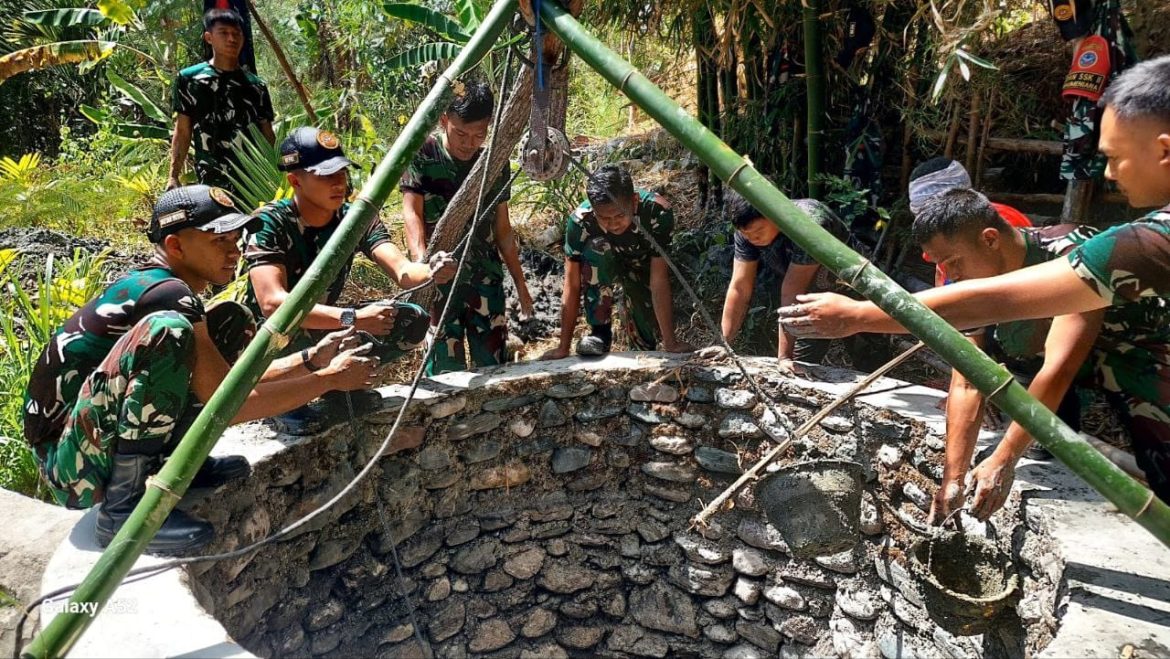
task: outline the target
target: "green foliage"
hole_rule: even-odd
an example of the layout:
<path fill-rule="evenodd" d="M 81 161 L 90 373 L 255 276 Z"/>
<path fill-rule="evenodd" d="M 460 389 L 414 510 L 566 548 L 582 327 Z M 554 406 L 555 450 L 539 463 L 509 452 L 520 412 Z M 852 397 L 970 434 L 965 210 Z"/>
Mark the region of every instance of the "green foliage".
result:
<path fill-rule="evenodd" d="M 26 184 L 30 182 L 40 164 L 41 158 L 39 153 L 23 154 L 17 162 L 6 156 L 0 159 L 0 180 L 15 182 L 21 184 Z"/>
<path fill-rule="evenodd" d="M 450 18 L 437 11 L 421 5 L 409 3 L 384 3 L 381 8 L 388 15 L 429 29 L 448 41 L 464 44 L 470 39 L 470 34 L 465 29 L 465 25 Z"/>
<path fill-rule="evenodd" d="M 286 175 L 277 168 L 280 156 L 278 146 L 285 135 L 278 135 L 274 145 L 270 144 L 256 126 L 249 127 L 249 135 L 243 141 L 243 147 L 237 154 L 240 164 L 232 163 L 232 170 L 227 174 L 237 191 L 235 196 L 243 208 L 256 209 L 274 200 L 292 196 Z"/>
<path fill-rule="evenodd" d="M 93 255 L 77 250 L 72 259 L 57 260 L 48 256 L 42 268 L 27 262 L 14 250 L 0 250 L 0 342 L 0 487 L 31 496 L 43 496 L 39 475 L 31 450 L 23 439 L 23 393 L 40 352 L 56 330 L 77 309 L 100 292 L 106 283 L 105 253 Z M 26 267 L 33 267 L 29 282 Z"/>
<path fill-rule="evenodd" d="M 409 49 L 400 53 L 388 60 L 387 66 L 393 69 L 399 69 L 419 67 L 429 62 L 451 59 L 457 56 L 462 47 L 460 44 L 447 42 L 430 42 Z"/>

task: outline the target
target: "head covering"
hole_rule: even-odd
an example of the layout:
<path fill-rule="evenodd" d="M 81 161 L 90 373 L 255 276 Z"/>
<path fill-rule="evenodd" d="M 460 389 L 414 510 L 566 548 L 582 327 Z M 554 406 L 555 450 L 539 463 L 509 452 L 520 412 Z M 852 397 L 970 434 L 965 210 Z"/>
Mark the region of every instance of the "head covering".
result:
<path fill-rule="evenodd" d="M 941 170 L 925 175 L 913 180 L 909 184 L 909 204 L 911 212 L 917 215 L 926 201 L 933 197 L 955 188 L 971 188 L 972 184 L 969 174 L 962 164 L 953 160 L 949 166 Z"/>
<path fill-rule="evenodd" d="M 331 132 L 312 127 L 299 127 L 291 132 L 282 142 L 280 148 L 281 157 L 278 167 L 281 171 L 293 171 L 303 169 L 318 176 L 328 176 L 355 164 L 345 157 L 341 147 L 339 138 Z"/>
<path fill-rule="evenodd" d="M 187 228 L 192 228 L 215 233 L 226 233 L 243 228 L 255 221 L 254 217 L 240 212 L 227 192 L 221 188 L 199 184 L 174 188 L 162 194 L 154 206 L 147 237 L 154 243 L 161 243 L 166 236 Z"/>

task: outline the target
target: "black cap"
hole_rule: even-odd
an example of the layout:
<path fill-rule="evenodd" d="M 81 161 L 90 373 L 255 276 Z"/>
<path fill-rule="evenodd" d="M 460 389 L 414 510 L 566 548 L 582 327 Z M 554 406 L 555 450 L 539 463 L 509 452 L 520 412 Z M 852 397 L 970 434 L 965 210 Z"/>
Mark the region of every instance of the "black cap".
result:
<path fill-rule="evenodd" d="M 334 133 L 313 127 L 299 127 L 291 132 L 281 143 L 279 169 L 286 172 L 304 169 L 315 175 L 328 176 L 355 164 L 344 156 L 339 139 Z"/>
<path fill-rule="evenodd" d="M 155 204 L 148 232 L 148 238 L 154 243 L 159 243 L 167 236 L 187 228 L 194 228 L 219 234 L 243 228 L 257 219 L 247 214 L 241 213 L 228 193 L 221 188 L 199 184 L 174 188 L 162 194 Z"/>

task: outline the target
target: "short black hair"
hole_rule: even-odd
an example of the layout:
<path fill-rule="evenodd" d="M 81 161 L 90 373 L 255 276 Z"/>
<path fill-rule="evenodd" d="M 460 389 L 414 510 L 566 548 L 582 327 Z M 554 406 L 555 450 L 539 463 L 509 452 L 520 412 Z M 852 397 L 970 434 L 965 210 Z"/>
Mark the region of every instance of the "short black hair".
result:
<path fill-rule="evenodd" d="M 738 192 L 729 188 L 725 188 L 724 199 L 724 212 L 736 229 L 744 229 L 755 220 L 764 217 L 763 213 L 759 211 L 744 197 Z"/>
<path fill-rule="evenodd" d="M 615 200 L 623 200 L 631 198 L 634 193 L 634 187 L 632 177 L 626 168 L 616 164 L 606 164 L 595 170 L 588 179 L 586 186 L 586 195 L 593 207 L 605 206 L 613 204 Z"/>
<path fill-rule="evenodd" d="M 1170 55 L 1166 55 L 1139 63 L 1119 74 L 1108 87 L 1099 102 L 1100 107 L 1111 107 L 1120 119 L 1131 119 L 1141 117 L 1149 117 L 1170 123 Z"/>
<path fill-rule="evenodd" d="M 203 16 L 204 32 L 211 32 L 216 24 L 220 24 L 233 25 L 242 31 L 245 29 L 244 22 L 240 14 L 231 9 L 224 9 L 214 8 L 207 11 Z"/>
<path fill-rule="evenodd" d="M 457 117 L 462 121 L 468 123 L 490 118 L 494 110 L 494 96 L 492 90 L 485 82 L 478 80 L 473 80 L 462 84 L 462 90 L 453 97 L 446 112 Z"/>
<path fill-rule="evenodd" d="M 911 230 L 912 239 L 919 245 L 923 245 L 938 235 L 949 237 L 962 233 L 981 231 L 986 228 L 994 228 L 1002 232 L 1011 232 L 1011 227 L 1000 215 L 983 194 L 967 188 L 954 188 L 927 200 L 915 218 Z"/>
<path fill-rule="evenodd" d="M 932 158 L 921 163 L 913 169 L 908 180 L 912 181 L 936 172 L 941 171 L 951 166 L 955 160 L 942 156 Z"/>

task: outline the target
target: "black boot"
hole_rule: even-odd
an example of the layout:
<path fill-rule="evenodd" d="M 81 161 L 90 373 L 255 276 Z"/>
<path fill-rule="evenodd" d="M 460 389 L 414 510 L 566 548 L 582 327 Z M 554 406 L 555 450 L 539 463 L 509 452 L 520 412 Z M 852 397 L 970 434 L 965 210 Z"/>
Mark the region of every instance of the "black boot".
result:
<path fill-rule="evenodd" d="M 112 456 L 112 468 L 104 499 L 99 508 L 96 521 L 96 538 L 99 546 L 106 547 L 131 514 L 145 492 L 147 478 L 156 473 L 162 464 L 162 456 L 152 455 L 116 454 Z M 166 555 L 180 555 L 189 554 L 210 542 L 215 535 L 212 525 L 175 509 L 170 514 L 146 548 L 146 553 Z"/>
<path fill-rule="evenodd" d="M 235 455 L 220 457 L 209 456 L 194 477 L 189 488 L 215 488 L 230 481 L 250 475 L 251 469 L 249 462 L 242 456 Z"/>

